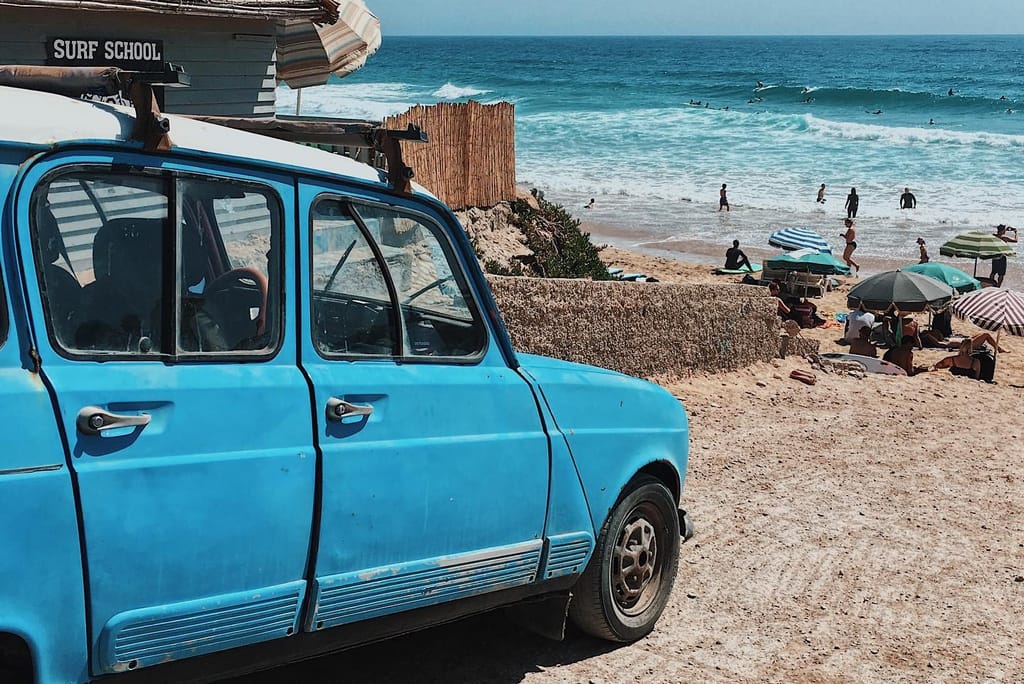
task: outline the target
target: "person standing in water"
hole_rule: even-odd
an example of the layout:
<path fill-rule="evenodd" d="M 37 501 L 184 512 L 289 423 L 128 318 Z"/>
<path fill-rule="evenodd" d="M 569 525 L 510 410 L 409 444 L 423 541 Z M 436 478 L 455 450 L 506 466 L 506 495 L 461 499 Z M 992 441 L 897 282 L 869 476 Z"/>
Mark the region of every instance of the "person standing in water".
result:
<path fill-rule="evenodd" d="M 817 203 L 822 204 L 826 201 L 824 196 L 826 187 L 823 182 L 817 192 L 817 196 L 816 201 Z"/>
<path fill-rule="evenodd" d="M 727 185 L 723 183 L 720 190 L 720 203 L 719 212 L 724 208 L 726 211 L 730 211 L 730 206 L 727 197 Z"/>
<path fill-rule="evenodd" d="M 859 204 L 859 196 L 857 195 L 856 188 L 851 188 L 850 192 L 848 195 L 845 203 L 845 207 L 848 213 L 847 219 L 856 218 Z"/>
<path fill-rule="evenodd" d="M 844 238 L 846 243 L 842 257 L 846 264 L 853 270 L 856 276 L 859 271 L 859 264 L 852 259 L 852 253 L 857 249 L 856 232 L 852 218 L 848 218 L 843 221 L 846 229 L 840 236 Z"/>
<path fill-rule="evenodd" d="M 900 197 L 900 209 L 916 209 L 916 198 L 913 193 L 910 192 L 908 187 L 905 187 L 904 192 Z"/>
<path fill-rule="evenodd" d="M 928 253 L 925 240 L 921 237 L 917 237 L 917 243 L 919 248 L 920 258 L 919 263 L 923 264 L 928 263 L 930 259 Z"/>

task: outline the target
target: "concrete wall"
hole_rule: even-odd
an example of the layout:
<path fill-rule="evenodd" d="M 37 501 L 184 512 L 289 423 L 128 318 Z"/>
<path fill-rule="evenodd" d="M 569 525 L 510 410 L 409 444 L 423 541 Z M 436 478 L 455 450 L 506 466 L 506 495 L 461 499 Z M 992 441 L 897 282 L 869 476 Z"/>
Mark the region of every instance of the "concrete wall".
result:
<path fill-rule="evenodd" d="M 694 371 L 716 371 L 738 368 L 779 356 L 779 327 L 775 304 L 764 288 L 734 284 L 708 284 L 678 285 L 658 283 L 603 282 L 487 276 L 517 350 L 604 367 L 637 376 L 684 376 Z"/>
<path fill-rule="evenodd" d="M 5 7 L 0 10 L 0 64 L 44 65 L 46 61 L 46 41 L 47 37 L 151 39 L 164 41 L 164 60 L 183 66 L 192 79 L 191 88 L 166 88 L 164 96 L 164 110 L 171 113 L 243 116 L 273 115 L 275 100 L 275 29 L 271 20 L 251 19 L 229 19 L 144 13 L 98 12 L 63 10 L 18 9 Z"/>

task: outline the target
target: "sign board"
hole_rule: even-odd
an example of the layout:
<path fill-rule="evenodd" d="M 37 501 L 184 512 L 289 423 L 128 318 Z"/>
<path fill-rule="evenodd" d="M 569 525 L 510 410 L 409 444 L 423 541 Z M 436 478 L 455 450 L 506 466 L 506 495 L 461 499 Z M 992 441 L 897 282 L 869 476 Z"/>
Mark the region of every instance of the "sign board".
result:
<path fill-rule="evenodd" d="M 161 71 L 165 60 L 163 41 L 119 38 L 84 38 L 61 36 L 46 38 L 47 66 L 116 66 L 127 70 L 144 71 Z"/>

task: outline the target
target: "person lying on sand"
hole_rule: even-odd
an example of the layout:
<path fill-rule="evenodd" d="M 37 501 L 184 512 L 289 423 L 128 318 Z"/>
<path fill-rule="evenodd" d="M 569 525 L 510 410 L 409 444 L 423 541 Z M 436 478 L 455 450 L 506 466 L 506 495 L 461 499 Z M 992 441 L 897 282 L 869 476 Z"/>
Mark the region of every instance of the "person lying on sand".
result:
<path fill-rule="evenodd" d="M 979 333 L 970 338 L 954 339 L 946 339 L 941 337 L 933 330 L 926 330 L 920 334 L 920 339 L 930 347 L 949 349 L 961 349 L 964 343 L 968 341 L 973 349 L 978 349 L 984 344 L 988 344 L 993 350 L 997 350 L 1000 353 L 1009 353 L 1010 350 L 997 346 L 997 342 L 990 333 L 986 332 Z"/>
<path fill-rule="evenodd" d="M 973 347 L 970 340 L 966 340 L 961 345 L 957 354 L 943 358 L 932 365 L 928 370 L 937 370 L 948 368 L 951 374 L 961 376 L 969 377 L 973 379 L 979 379 L 981 372 L 981 362 L 979 359 L 972 357 Z"/>

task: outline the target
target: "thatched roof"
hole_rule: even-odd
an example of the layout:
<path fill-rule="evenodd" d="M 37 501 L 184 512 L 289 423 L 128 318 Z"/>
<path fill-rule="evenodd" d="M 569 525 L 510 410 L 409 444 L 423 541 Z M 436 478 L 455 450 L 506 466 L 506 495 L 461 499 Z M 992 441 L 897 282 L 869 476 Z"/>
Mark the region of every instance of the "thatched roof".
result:
<path fill-rule="evenodd" d="M 338 19 L 338 2 L 334 0 L 115 0 L 0 0 L 0 7 L 11 7 L 45 9 L 69 9 L 91 11 L 143 12 L 219 17 L 263 18 L 308 18 L 316 22 L 333 23 Z"/>

